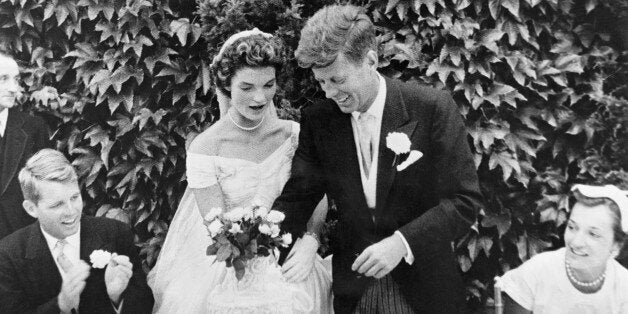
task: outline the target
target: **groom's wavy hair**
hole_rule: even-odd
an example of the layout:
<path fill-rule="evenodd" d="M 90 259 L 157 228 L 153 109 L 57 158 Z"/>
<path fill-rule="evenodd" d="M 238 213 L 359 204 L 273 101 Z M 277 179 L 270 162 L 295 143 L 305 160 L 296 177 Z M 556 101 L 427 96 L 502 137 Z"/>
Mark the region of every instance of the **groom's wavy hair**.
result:
<path fill-rule="evenodd" d="M 377 42 L 374 25 L 362 8 L 352 5 L 333 5 L 325 7 L 314 14 L 307 22 L 302 30 L 297 50 L 295 52 L 295 56 L 300 67 L 305 68 L 319 68 L 331 65 L 341 52 L 351 63 L 360 65 L 369 50 L 377 51 Z"/>
<path fill-rule="evenodd" d="M 236 72 L 241 69 L 247 67 L 256 68 L 275 67 L 277 77 L 286 61 L 285 50 L 281 40 L 275 37 L 267 38 L 262 35 L 253 35 L 238 39 L 225 49 L 220 59 L 213 62 L 210 68 L 211 77 L 214 85 L 222 91 L 229 99 L 232 95 L 228 89 L 231 85 L 231 81 Z"/>
<path fill-rule="evenodd" d="M 24 166 L 19 173 L 18 178 L 25 200 L 29 200 L 37 204 L 42 197 L 39 186 L 43 181 L 63 183 L 78 182 L 78 178 L 75 169 L 65 156 L 57 150 L 45 148 L 39 151 L 29 158 Z"/>

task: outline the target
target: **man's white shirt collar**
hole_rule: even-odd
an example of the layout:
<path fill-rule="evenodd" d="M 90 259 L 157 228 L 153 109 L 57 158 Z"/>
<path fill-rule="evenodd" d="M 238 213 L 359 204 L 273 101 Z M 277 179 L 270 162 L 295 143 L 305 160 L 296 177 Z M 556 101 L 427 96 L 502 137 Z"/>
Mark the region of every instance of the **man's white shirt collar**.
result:
<path fill-rule="evenodd" d="M 67 243 L 65 247 L 64 252 L 71 262 L 74 263 L 78 262 L 80 259 L 80 236 L 81 226 L 79 225 L 78 231 L 74 234 L 65 238 Z M 59 271 L 62 277 L 64 277 L 65 273 L 60 266 L 57 261 L 57 257 L 59 253 L 54 250 L 58 242 L 63 239 L 58 239 L 46 232 L 40 225 L 40 228 L 43 234 L 52 256 Z"/>
<path fill-rule="evenodd" d="M 40 228 L 42 232 L 51 251 L 53 251 L 58 241 L 62 240 L 64 239 L 58 239 L 46 232 L 40 225 Z M 80 248 L 80 224 L 78 230 L 75 234 L 74 234 L 65 238 L 68 244 L 76 248 Z"/>
<path fill-rule="evenodd" d="M 8 119 L 8 110 L 6 107 L 4 110 L 0 111 L 0 136 L 4 136 L 5 132 L 6 132 L 6 127 Z"/>
<path fill-rule="evenodd" d="M 386 97 L 386 83 L 384 77 L 377 72 L 376 71 L 379 81 L 378 90 L 377 95 L 372 104 L 366 112 L 371 115 L 375 117 L 379 123 L 381 129 L 381 123 Z M 357 110 L 351 113 L 354 119 L 357 121 L 360 114 Z"/>

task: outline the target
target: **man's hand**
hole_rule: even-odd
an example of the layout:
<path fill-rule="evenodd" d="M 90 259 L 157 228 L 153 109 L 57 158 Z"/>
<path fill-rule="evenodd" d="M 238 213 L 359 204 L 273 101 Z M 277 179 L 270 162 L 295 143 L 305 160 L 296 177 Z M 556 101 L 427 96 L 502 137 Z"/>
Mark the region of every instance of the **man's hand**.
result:
<path fill-rule="evenodd" d="M 401 239 L 398 235 L 395 234 L 382 240 L 366 248 L 356 259 L 352 265 L 352 270 L 369 277 L 373 277 L 380 279 L 392 271 L 399 263 L 403 257 L 407 255 L 407 250 Z"/>
<path fill-rule="evenodd" d="M 62 282 L 61 291 L 58 296 L 58 305 L 61 313 L 68 313 L 73 309 L 79 309 L 80 296 L 86 284 L 86 280 L 89 276 L 91 267 L 84 261 L 80 260 L 70 268 Z"/>
<path fill-rule="evenodd" d="M 118 255 L 114 253 L 111 260 L 107 266 L 104 276 L 106 288 L 111 301 L 117 306 L 119 305 L 121 294 L 124 292 L 128 285 L 129 281 L 133 274 L 133 266 L 128 257 L 123 255 Z"/>
<path fill-rule="evenodd" d="M 303 281 L 311 273 L 316 257 L 316 253 L 318 249 L 319 243 L 313 236 L 306 235 L 297 240 L 295 243 L 282 267 L 283 276 L 288 281 L 293 283 Z"/>

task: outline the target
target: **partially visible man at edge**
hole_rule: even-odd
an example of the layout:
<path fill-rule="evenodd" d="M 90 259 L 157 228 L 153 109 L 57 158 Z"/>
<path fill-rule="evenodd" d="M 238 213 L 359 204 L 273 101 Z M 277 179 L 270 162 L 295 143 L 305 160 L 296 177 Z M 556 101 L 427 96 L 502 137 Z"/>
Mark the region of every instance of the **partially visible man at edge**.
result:
<path fill-rule="evenodd" d="M 11 56 L 0 51 L 0 239 L 25 226 L 36 221 L 22 209 L 23 196 L 17 178 L 18 172 L 24 165 L 26 160 L 33 154 L 43 148 L 51 148 L 52 144 L 49 137 L 49 130 L 43 119 L 20 112 L 16 105 L 16 100 L 20 94 L 19 77 L 19 66 Z"/>

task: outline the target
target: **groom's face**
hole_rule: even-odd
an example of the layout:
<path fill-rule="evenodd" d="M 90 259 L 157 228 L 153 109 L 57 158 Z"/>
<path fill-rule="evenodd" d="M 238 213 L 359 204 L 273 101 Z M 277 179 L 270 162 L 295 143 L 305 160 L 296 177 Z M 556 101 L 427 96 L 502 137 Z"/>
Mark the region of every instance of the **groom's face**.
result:
<path fill-rule="evenodd" d="M 32 216 L 37 218 L 43 230 L 57 239 L 63 239 L 78 232 L 83 206 L 81 195 L 77 181 L 62 182 L 48 181 L 40 181 L 37 185 L 38 190 L 41 197 L 36 203 L 29 200 L 24 200 L 24 206 L 27 212 Z"/>
<path fill-rule="evenodd" d="M 378 90 L 378 77 L 376 72 L 377 66 L 377 54 L 373 51 L 369 51 L 360 63 L 351 62 L 341 53 L 332 64 L 326 67 L 317 68 L 313 68 L 314 77 L 318 82 L 325 93 L 327 98 L 334 100 L 342 112 L 349 113 L 356 111 L 363 112 L 367 111 L 376 97 Z"/>

